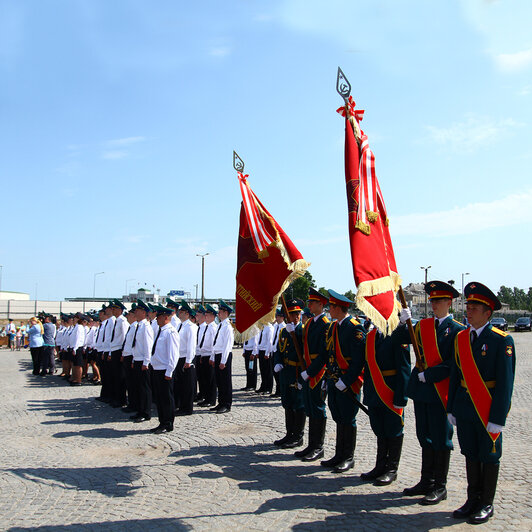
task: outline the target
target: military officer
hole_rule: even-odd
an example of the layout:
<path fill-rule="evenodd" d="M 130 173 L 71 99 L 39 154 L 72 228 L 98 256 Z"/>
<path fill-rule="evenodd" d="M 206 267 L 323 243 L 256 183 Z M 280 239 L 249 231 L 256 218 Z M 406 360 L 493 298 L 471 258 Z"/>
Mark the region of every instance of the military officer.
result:
<path fill-rule="evenodd" d="M 113 395 L 113 401 L 110 406 L 117 407 L 124 407 L 127 405 L 126 392 L 126 382 L 122 356 L 122 351 L 125 338 L 129 325 L 127 320 L 123 313 L 126 308 L 118 299 L 114 299 L 108 304 L 115 319 L 111 332 L 110 343 L 111 366 L 110 364 Z"/>
<path fill-rule="evenodd" d="M 307 370 L 301 373 L 304 382 L 302 391 L 306 414 L 309 419 L 309 442 L 307 447 L 301 451 L 296 451 L 295 456 L 300 458 L 304 461 L 313 461 L 323 457 L 324 453 L 323 447 L 326 424 L 326 411 L 325 396 L 322 392 L 322 381 L 325 371 L 327 358 L 326 335 L 330 323 L 324 312 L 324 308 L 329 299 L 313 288 L 309 287 L 308 306 L 312 317 L 308 319 L 303 329 L 303 354 Z"/>
<path fill-rule="evenodd" d="M 449 314 L 453 299 L 460 295 L 450 284 L 440 281 L 431 281 L 425 285 L 425 291 L 429 297 L 434 317 L 421 320 L 416 324 L 415 331 L 416 337 L 422 356 L 413 369 L 407 389 L 407 394 L 414 402 L 416 425 L 416 434 L 422 450 L 421 479 L 414 487 L 404 489 L 403 494 L 408 496 L 425 495 L 420 504 L 434 505 L 447 498 L 446 484 L 451 451 L 453 447 L 452 439 L 453 431 L 452 426 L 447 419 L 446 412 L 450 370 L 455 337 L 464 327 Z M 405 322 L 410 312 L 407 308 L 401 312 L 401 321 Z M 410 338 L 405 331 L 402 342 L 410 342 Z"/>
<path fill-rule="evenodd" d="M 257 366 L 256 357 L 258 354 L 258 340 L 259 332 L 246 340 L 243 345 L 243 351 L 242 355 L 245 363 L 246 379 L 246 384 L 242 391 L 255 391 L 257 382 Z"/>
<path fill-rule="evenodd" d="M 261 379 L 261 385 L 255 392 L 259 394 L 270 394 L 272 390 L 271 363 L 269 359 L 270 355 L 270 348 L 272 344 L 273 330 L 273 325 L 270 323 L 266 323 L 258 336 L 257 346 L 258 354 L 257 356 Z"/>
<path fill-rule="evenodd" d="M 127 406 L 123 408 L 123 411 L 127 413 L 138 412 L 138 406 L 132 396 L 133 380 L 133 350 L 132 345 L 137 326 L 136 309 L 136 303 L 133 303 L 131 309 L 127 312 L 126 316 L 129 326 L 122 347 L 122 361 L 126 383 L 127 395 L 128 402 Z"/>
<path fill-rule="evenodd" d="M 286 435 L 273 443 L 282 448 L 292 448 L 302 445 L 306 417 L 301 386 L 299 382 L 300 373 L 302 369 L 297 352 L 295 341 L 301 346 L 302 338 L 302 326 L 300 318 L 304 303 L 298 299 L 293 299 L 286 304 L 289 315 L 289 323 L 280 332 L 278 349 L 274 356 L 274 371 L 280 374 L 280 382 L 281 400 L 285 413 L 285 419 Z"/>
<path fill-rule="evenodd" d="M 348 313 L 349 306 L 354 304 L 351 300 L 333 290 L 329 289 L 329 307 L 331 317 L 334 321 L 330 324 L 327 334 L 327 340 L 328 354 L 324 358 L 322 354 L 316 359 L 318 364 L 328 356 L 328 378 L 327 382 L 328 402 L 331 413 L 337 427 L 335 455 L 331 459 L 320 462 L 322 466 L 333 468 L 334 473 L 342 473 L 354 467 L 354 453 L 356 445 L 357 426 L 356 419 L 359 408 L 355 400 L 360 401 L 360 392 L 363 380 L 361 374 L 364 358 L 365 328 Z"/>
<path fill-rule="evenodd" d="M 469 518 L 469 524 L 479 524 L 488 521 L 494 512 L 493 502 L 497 484 L 502 447 L 502 433 L 510 407 L 515 371 L 515 347 L 512 337 L 489 324 L 493 312 L 501 308 L 501 303 L 489 288 L 478 282 L 471 282 L 464 288 L 464 294 L 467 299 L 467 317 L 470 327 L 458 333 L 454 346 L 454 356 L 449 389 L 449 399 L 447 407 L 449 421 L 456 426 L 461 452 L 466 458 L 466 471 L 468 484 L 466 503 L 452 514 L 456 518 Z"/>

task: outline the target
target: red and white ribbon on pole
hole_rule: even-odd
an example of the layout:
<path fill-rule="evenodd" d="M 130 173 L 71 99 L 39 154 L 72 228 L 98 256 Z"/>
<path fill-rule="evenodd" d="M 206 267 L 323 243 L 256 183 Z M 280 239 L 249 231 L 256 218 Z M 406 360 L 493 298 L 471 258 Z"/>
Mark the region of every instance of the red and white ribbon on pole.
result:
<path fill-rule="evenodd" d="M 352 96 L 348 96 L 350 97 L 346 101 L 346 105 L 343 106 L 337 109 L 337 112 L 345 118 L 346 116 L 346 109 L 350 116 L 354 117 L 358 124 L 363 118 L 364 114 L 364 110 L 355 110 L 355 102 Z"/>
<path fill-rule="evenodd" d="M 248 174 L 244 175 L 240 172 L 238 172 L 238 178 L 246 216 L 256 251 L 259 253 L 266 249 L 274 240 L 272 236 L 268 232 L 265 227 L 261 216 L 258 209 L 257 203 L 255 200 L 255 195 L 247 182 Z"/>

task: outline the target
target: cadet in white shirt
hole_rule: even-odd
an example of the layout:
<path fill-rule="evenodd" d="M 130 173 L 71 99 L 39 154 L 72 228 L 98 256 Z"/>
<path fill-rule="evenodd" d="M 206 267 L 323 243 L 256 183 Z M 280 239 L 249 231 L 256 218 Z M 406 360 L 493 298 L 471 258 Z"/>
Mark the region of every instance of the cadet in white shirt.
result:
<path fill-rule="evenodd" d="M 70 340 L 70 347 L 73 353 L 73 364 L 71 385 L 76 386 L 81 386 L 81 382 L 83 363 L 83 347 L 85 339 L 85 329 L 83 325 L 84 317 L 81 313 L 76 313 L 74 317 L 74 325 Z"/>
<path fill-rule="evenodd" d="M 256 334 L 244 342 L 243 347 L 243 352 L 242 356 L 244 356 L 246 376 L 246 386 L 241 390 L 246 391 L 255 391 L 257 383 L 257 366 L 256 357 L 258 354 L 258 340 L 259 334 Z"/>
<path fill-rule="evenodd" d="M 216 404 L 216 385 L 214 372 L 214 368 L 210 363 L 211 355 L 214 362 L 213 345 L 214 339 L 217 329 L 217 325 L 215 322 L 217 312 L 211 305 L 207 304 L 205 310 L 205 321 L 199 335 L 199 341 L 196 352 L 200 355 L 200 364 L 199 368 L 200 376 L 200 389 L 202 394 L 203 400 L 197 404 L 201 407 L 214 407 Z"/>
<path fill-rule="evenodd" d="M 97 314 L 100 320 L 100 325 L 96 334 L 95 347 L 97 354 L 97 363 L 100 373 L 100 383 L 102 387 L 100 392 L 100 396 L 95 399 L 102 402 L 109 402 L 110 398 L 106 395 L 109 389 L 108 385 L 104 389 L 105 373 L 105 355 L 103 351 L 104 347 L 104 340 L 107 323 L 107 314 L 105 305 L 104 304 Z"/>
<path fill-rule="evenodd" d="M 126 333 L 129 327 L 128 322 L 123 313 L 126 308 L 119 300 L 115 299 L 109 302 L 109 307 L 115 320 L 111 333 L 110 340 L 110 346 L 111 362 L 110 366 L 111 374 L 111 383 L 113 398 L 111 406 L 115 408 L 121 407 L 125 407 L 127 403 L 126 396 L 126 385 L 125 374 L 122 361 L 122 349 Z"/>
<path fill-rule="evenodd" d="M 259 335 L 257 344 L 259 365 L 261 380 L 261 384 L 257 392 L 261 394 L 271 394 L 273 385 L 273 381 L 271 369 L 271 363 L 269 359 L 270 355 L 270 351 L 272 343 L 274 330 L 272 324 L 266 324 Z"/>
<path fill-rule="evenodd" d="M 193 411 L 195 372 L 194 361 L 196 353 L 197 326 L 190 321 L 191 316 L 195 316 L 195 312 L 183 299 L 178 312 L 178 316 L 181 322 L 177 330 L 180 337 L 180 347 L 179 360 L 175 369 L 174 376 L 174 396 L 177 416 L 191 415 Z"/>
<path fill-rule="evenodd" d="M 213 349 L 214 361 L 211 357 L 211 362 L 215 369 L 215 378 L 218 391 L 218 405 L 211 409 L 218 414 L 222 414 L 230 411 L 232 403 L 232 349 L 234 342 L 234 332 L 229 317 L 233 309 L 222 300 L 220 300 L 218 314 L 220 321 L 213 344 Z"/>
<path fill-rule="evenodd" d="M 194 402 L 197 403 L 203 402 L 204 398 L 204 391 L 202 387 L 202 377 L 201 372 L 202 368 L 201 365 L 200 340 L 207 327 L 205 320 L 206 309 L 200 304 L 195 308 L 196 314 L 195 318 L 197 327 L 196 330 L 196 355 L 194 361 L 196 379 L 193 386 L 194 394 Z"/>
<path fill-rule="evenodd" d="M 100 321 L 98 314 L 93 314 L 91 317 L 91 325 L 86 344 L 87 344 L 87 361 L 92 369 L 92 378 L 90 382 L 96 385 L 101 384 L 100 375 L 98 364 L 98 356 L 97 343 Z"/>
<path fill-rule="evenodd" d="M 286 326 L 284 314 L 282 309 L 278 309 L 276 312 L 276 322 L 274 326 L 273 339 L 272 344 L 270 348 L 270 370 L 275 380 L 276 386 L 275 392 L 272 395 L 272 397 L 281 397 L 280 388 L 280 373 L 273 373 L 274 357 L 274 353 L 278 350 L 279 339 L 281 332 Z M 272 387 L 273 389 L 273 382 Z"/>
<path fill-rule="evenodd" d="M 154 433 L 159 434 L 173 431 L 175 405 L 173 394 L 173 375 L 179 355 L 180 339 L 176 329 L 171 324 L 171 309 L 161 306 L 157 306 L 157 319 L 159 327 L 158 333 L 152 348 L 151 364 L 154 396 L 157 407 L 159 422 L 159 426 L 149 430 Z"/>
<path fill-rule="evenodd" d="M 101 338 L 102 358 L 100 369 L 102 383 L 101 396 L 106 403 L 112 403 L 113 399 L 112 381 L 111 362 L 111 340 L 112 332 L 116 319 L 112 314 L 112 310 L 107 306 L 103 305 L 101 310 L 104 310 L 104 317 L 105 319 L 104 326 Z"/>
<path fill-rule="evenodd" d="M 135 311 L 137 306 L 134 302 L 131 308 L 125 315 L 129 325 L 124 341 L 122 349 L 122 363 L 124 370 L 127 394 L 127 406 L 122 409 L 126 413 L 138 412 L 138 405 L 134 406 L 132 402 L 132 397 L 131 393 L 132 387 L 133 357 L 132 344 L 137 325 Z"/>
<path fill-rule="evenodd" d="M 138 423 L 151 419 L 152 394 L 151 377 L 149 369 L 153 346 L 154 342 L 153 329 L 148 319 L 150 308 L 143 301 L 138 300 L 135 312 L 135 316 L 137 320 L 137 327 L 134 334 L 132 343 L 133 363 L 131 390 L 131 396 L 132 406 L 137 408 L 137 413 L 129 418 Z"/>

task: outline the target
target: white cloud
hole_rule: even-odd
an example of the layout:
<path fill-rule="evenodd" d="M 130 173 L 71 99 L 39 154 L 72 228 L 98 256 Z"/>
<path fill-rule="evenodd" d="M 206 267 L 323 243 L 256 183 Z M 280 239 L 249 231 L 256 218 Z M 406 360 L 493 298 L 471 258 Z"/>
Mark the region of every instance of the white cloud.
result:
<path fill-rule="evenodd" d="M 231 52 L 231 48 L 227 46 L 219 46 L 217 47 L 212 47 L 209 51 L 209 55 L 213 56 L 214 57 L 224 57 L 230 54 Z"/>
<path fill-rule="evenodd" d="M 116 150 L 113 150 L 109 151 L 105 151 L 101 154 L 103 159 L 112 160 L 118 160 L 127 157 L 128 153 L 125 151 Z"/>
<path fill-rule="evenodd" d="M 449 210 L 429 213 L 416 213 L 390 218 L 390 231 L 393 237 L 409 235 L 415 235 L 419 237 L 430 237 L 455 236 L 475 233 L 496 228 L 527 224 L 532 222 L 532 188 L 519 193 L 512 194 L 500 199 L 482 203 L 473 203 L 460 207 L 455 207 Z"/>
<path fill-rule="evenodd" d="M 532 65 L 532 48 L 520 51 L 515 53 L 499 53 L 494 56 L 496 63 L 501 70 L 507 72 L 513 72 L 522 70 Z"/>
<path fill-rule="evenodd" d="M 109 140 L 106 144 L 111 147 L 114 146 L 120 146 L 122 147 L 129 146 L 136 143 L 142 142 L 146 140 L 146 138 L 142 136 L 137 136 L 135 137 L 129 137 L 117 139 Z"/>
<path fill-rule="evenodd" d="M 485 145 L 494 143 L 501 134 L 506 133 L 510 130 L 523 125 L 510 118 L 497 121 L 488 117 L 477 116 L 471 114 L 466 116 L 465 121 L 454 123 L 447 127 L 426 126 L 432 140 L 438 144 L 447 146 L 457 151 L 471 151 Z"/>
<path fill-rule="evenodd" d="M 104 143 L 107 149 L 102 152 L 102 158 L 108 160 L 119 160 L 127 157 L 131 154 L 127 150 L 127 148 L 135 144 L 146 141 L 146 138 L 142 136 L 135 136 L 109 140 Z"/>

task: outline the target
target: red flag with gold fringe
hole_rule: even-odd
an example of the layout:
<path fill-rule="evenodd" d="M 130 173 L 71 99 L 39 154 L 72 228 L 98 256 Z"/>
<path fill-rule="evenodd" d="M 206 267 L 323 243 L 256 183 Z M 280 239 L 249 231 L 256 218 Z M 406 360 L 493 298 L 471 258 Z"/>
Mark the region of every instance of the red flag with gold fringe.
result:
<path fill-rule="evenodd" d="M 261 326 L 274 320 L 279 297 L 294 278 L 302 275 L 309 265 L 283 230 L 253 192 L 247 180 L 248 176 L 238 172 L 238 176 L 242 197 L 238 245 L 236 283 L 236 330 L 242 334 L 243 341 L 255 334 Z"/>
<path fill-rule="evenodd" d="M 348 210 L 348 219 L 351 255 L 355 281 L 358 290 L 356 300 L 357 305 L 373 322 L 383 334 L 390 334 L 399 325 L 398 312 L 400 305 L 395 296 L 401 283 L 398 273 L 388 226 L 389 222 L 381 190 L 375 172 L 375 158 L 369 146 L 367 135 L 360 129 L 359 124 L 365 111 L 356 109 L 354 99 L 350 95 L 346 105 L 336 110 L 346 118 L 345 141 L 345 168 Z"/>

